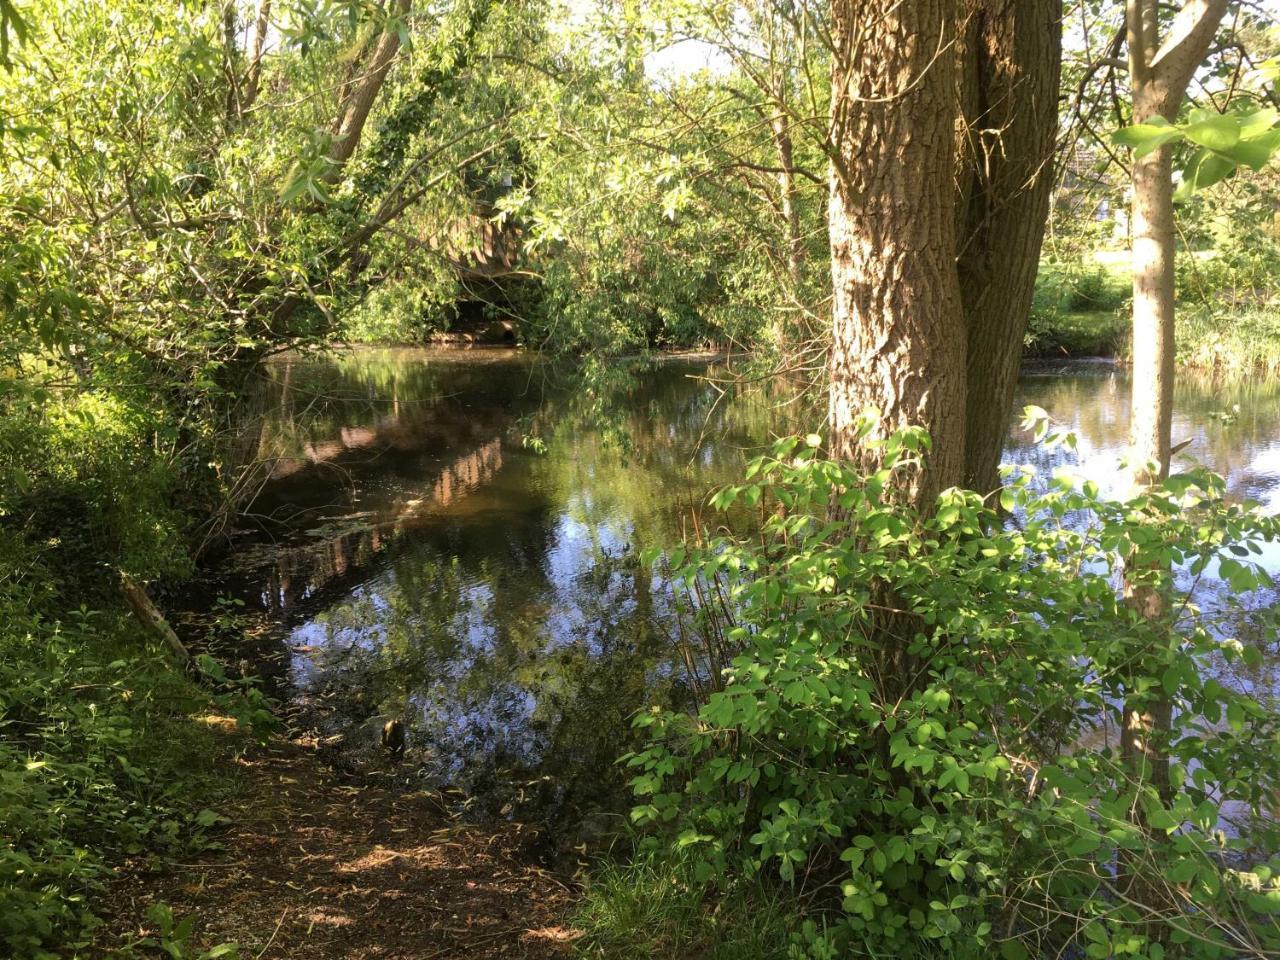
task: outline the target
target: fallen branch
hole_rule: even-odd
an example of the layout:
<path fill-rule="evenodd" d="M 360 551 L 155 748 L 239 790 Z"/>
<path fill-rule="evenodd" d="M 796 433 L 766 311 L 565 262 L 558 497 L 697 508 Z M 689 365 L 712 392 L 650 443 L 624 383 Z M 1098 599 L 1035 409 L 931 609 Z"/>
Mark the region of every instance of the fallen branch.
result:
<path fill-rule="evenodd" d="M 192 656 L 150 597 L 144 585 L 134 579 L 129 574 L 121 573 L 121 588 L 131 610 L 140 623 L 152 633 L 165 642 L 184 668 L 190 664 Z"/>

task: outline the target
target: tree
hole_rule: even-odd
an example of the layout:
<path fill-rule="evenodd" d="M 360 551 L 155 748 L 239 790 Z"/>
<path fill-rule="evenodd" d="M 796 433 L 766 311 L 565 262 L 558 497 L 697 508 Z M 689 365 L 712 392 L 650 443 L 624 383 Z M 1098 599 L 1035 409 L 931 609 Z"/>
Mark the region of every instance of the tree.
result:
<path fill-rule="evenodd" d="M 1137 485 L 1160 482 L 1169 472 L 1175 356 L 1174 318 L 1175 244 L 1171 143 L 1165 143 L 1133 161 L 1132 172 L 1133 344 L 1130 455 Z M 1175 120 L 1195 71 L 1203 61 L 1229 5 L 1229 0 L 1186 0 L 1162 37 L 1160 27 L 1160 4 L 1155 0 L 1127 0 L 1125 23 L 1134 124 Z"/>
<path fill-rule="evenodd" d="M 964 121 L 960 127 L 957 185 L 958 247 L 957 258 L 968 339 L 964 486 L 985 493 L 995 489 L 1017 377 L 1054 180 L 1052 159 L 1058 130 L 1058 99 L 1061 74 L 1062 44 L 1059 6 L 1051 2 L 1000 3 L 995 0 L 967 0 L 965 18 L 959 37 L 961 106 Z"/>
<path fill-rule="evenodd" d="M 907 479 L 903 494 L 924 506 L 946 487 L 967 483 L 985 491 L 994 488 L 1048 206 L 1057 106 L 1061 34 L 1058 5 L 1044 0 L 1018 4 L 971 0 L 960 11 L 950 2 L 898 4 L 868 0 L 832 0 L 833 40 L 829 218 L 834 292 L 828 404 L 832 454 L 874 468 L 879 454 L 854 436 L 859 416 L 867 406 L 881 411 L 881 423 L 872 440 L 907 426 L 924 427 L 933 439 L 926 466 Z"/>
<path fill-rule="evenodd" d="M 1175 143 L 1184 138 L 1201 146 L 1184 172 L 1188 187 L 1229 175 L 1238 163 L 1259 164 L 1276 148 L 1269 131 L 1276 118 L 1270 110 L 1260 123 L 1200 112 L 1183 128 L 1175 126 L 1191 80 L 1204 61 L 1229 5 L 1229 0 L 1186 0 L 1165 29 L 1161 30 L 1161 5 L 1155 0 L 1127 0 L 1125 26 L 1133 124 L 1119 139 L 1136 147 L 1131 171 L 1133 300 L 1132 326 L 1132 391 L 1129 456 L 1134 485 L 1139 494 L 1160 484 L 1169 474 L 1175 369 L 1175 234 L 1173 164 Z M 1121 727 L 1121 749 L 1136 797 L 1131 818 L 1139 829 L 1155 835 L 1144 814 L 1142 794 L 1153 788 L 1163 799 L 1171 795 L 1169 741 L 1174 709 L 1172 698 L 1161 689 L 1147 690 L 1136 677 L 1155 673 L 1182 640 L 1173 627 L 1169 598 L 1171 573 L 1168 559 L 1155 566 L 1132 560 L 1125 565 L 1125 599 L 1130 608 L 1151 626 L 1152 637 L 1135 658 L 1134 681 L 1126 687 Z M 1169 899 L 1161 886 L 1146 876 L 1141 865 L 1129 861 L 1125 873 L 1133 899 L 1157 913 Z"/>
<path fill-rule="evenodd" d="M 855 426 L 866 408 L 875 407 L 882 419 L 869 439 L 881 439 L 904 425 L 926 428 L 934 444 L 926 470 L 918 470 L 907 483 L 906 496 L 921 503 L 931 503 L 939 491 L 962 481 L 965 455 L 964 419 L 967 341 L 958 274 L 954 265 L 956 238 L 952 177 L 955 158 L 956 26 L 951 4 L 943 0 L 899 4 L 860 0 L 835 0 L 831 6 L 834 49 L 832 68 L 832 164 L 829 211 L 833 288 L 833 312 L 829 405 L 832 455 L 841 459 L 861 459 L 866 470 L 875 470 L 878 451 L 856 440 Z"/>

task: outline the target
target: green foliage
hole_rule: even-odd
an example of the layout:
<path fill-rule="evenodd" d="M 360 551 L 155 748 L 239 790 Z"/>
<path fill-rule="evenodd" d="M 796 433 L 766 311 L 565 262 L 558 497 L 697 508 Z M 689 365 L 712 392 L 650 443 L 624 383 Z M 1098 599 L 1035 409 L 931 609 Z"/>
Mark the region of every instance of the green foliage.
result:
<path fill-rule="evenodd" d="M 573 925 L 587 933 L 579 945 L 580 955 L 615 960 L 680 960 L 692 956 L 716 960 L 791 960 L 805 957 L 804 940 L 816 940 L 817 925 L 806 939 L 801 904 L 775 885 L 748 880 L 726 883 L 727 890 L 715 891 L 693 877 L 694 864 L 688 855 L 660 856 L 655 850 L 639 850 L 629 862 L 603 861 L 591 871 L 579 905 L 573 917 Z"/>
<path fill-rule="evenodd" d="M 162 652 L 142 644 L 135 628 L 112 614 L 79 610 L 55 622 L 34 611 L 32 594 L 10 584 L 0 594 L 5 627 L 0 633 L 0 832 L 7 840 L 0 852 L 0 942 L 7 957 L 50 957 L 44 950 L 83 941 L 96 924 L 91 896 L 105 878 L 107 862 L 143 852 L 183 853 L 209 847 L 220 817 L 208 807 L 227 787 L 215 765 L 219 749 L 209 728 L 190 719 L 191 713 L 213 707 L 208 694 L 174 671 Z"/>
<path fill-rule="evenodd" d="M 1179 319 L 1178 362 L 1183 365 L 1235 376 L 1275 375 L 1280 369 L 1280 312 L 1273 308 L 1222 309 L 1213 304 L 1193 305 L 1182 313 Z"/>
<path fill-rule="evenodd" d="M 226 942 L 203 951 L 190 945 L 195 926 L 193 918 L 187 917 L 177 920 L 167 903 L 161 902 L 150 905 L 147 911 L 147 919 L 155 928 L 155 934 L 142 937 L 120 950 L 119 957 L 135 957 L 137 948 L 149 948 L 163 951 L 172 960 L 240 960 L 240 948 L 236 943 Z"/>
<path fill-rule="evenodd" d="M 178 464 L 176 431 L 163 421 L 165 409 L 117 392 L 89 388 L 74 392 L 49 387 L 19 388 L 11 392 L 0 391 L 0 528 L 19 533 L 37 548 L 41 561 L 60 575 L 114 591 L 117 569 L 142 579 L 184 574 L 191 567 L 184 539 L 191 515 L 180 507 L 178 497 L 182 484 Z"/>
<path fill-rule="evenodd" d="M 1128 278 L 1121 273 L 1107 268 L 1086 253 L 1067 261 L 1042 263 L 1038 274 L 1025 341 L 1028 351 L 1042 354 L 1066 354 L 1074 356 L 1111 355 L 1119 352 L 1127 334 L 1127 320 L 1121 315 L 1130 295 Z"/>
<path fill-rule="evenodd" d="M 1109 502 L 1065 472 L 1041 484 L 1024 472 L 1010 476 L 999 503 L 1017 518 L 1007 523 L 975 493 L 947 490 L 927 516 L 896 503 L 894 486 L 928 448 L 927 436 L 909 431 L 880 442 L 885 468 L 867 477 L 817 455 L 817 438 L 785 441 L 749 468 L 747 482 L 717 493 L 714 506 L 751 505 L 766 517 L 761 537 L 726 537 L 671 557 L 684 581 L 716 579 L 728 589 L 720 625 L 737 649 L 724 687 L 693 716 L 657 710 L 638 719 L 651 735 L 647 747 L 628 758 L 640 803 L 632 815 L 672 851 L 693 860 L 696 880 L 714 885 L 727 876 L 775 876 L 820 898 L 832 888 L 841 917 L 830 938 L 863 955 L 896 955 L 924 941 L 943 951 L 1023 956 L 1077 949 L 1088 955 L 1223 957 L 1280 947 L 1280 836 L 1263 818 L 1246 837 L 1227 837 L 1219 830 L 1225 809 L 1264 812 L 1280 780 L 1280 729 L 1263 704 L 1212 679 L 1215 662 L 1258 658 L 1259 650 L 1228 638 L 1225 619 L 1197 606 L 1193 588 L 1212 570 L 1239 596 L 1268 582 L 1254 558 L 1280 531 L 1276 521 L 1222 500 L 1222 480 L 1203 472 L 1181 475 L 1127 502 Z M 1118 729 L 1120 703 L 1147 705 L 1167 696 L 1176 704 L 1172 729 L 1159 746 L 1174 757 L 1171 793 L 1161 796 L 1098 730 Z M 1175 908 L 1161 915 L 1159 939 L 1120 879 L 1137 869 Z M 1127 605 L 1117 585 L 1123 566 L 1131 583 L 1165 595 L 1168 616 L 1147 621 Z M 1068 442 L 1032 411 L 1045 442 Z"/>
<path fill-rule="evenodd" d="M 1193 107 L 1183 123 L 1171 123 L 1163 117 L 1155 116 L 1142 123 L 1124 127 L 1113 134 L 1112 143 L 1132 148 L 1135 158 L 1140 158 L 1168 144 L 1186 144 L 1190 150 L 1182 165 L 1182 179 L 1175 195 L 1176 199 L 1186 200 L 1196 192 L 1234 175 L 1240 166 L 1260 171 L 1280 148 L 1280 129 L 1276 129 L 1280 112 L 1270 107 L 1221 113 Z"/>
<path fill-rule="evenodd" d="M 426 342 L 432 333 L 447 329 L 448 314 L 456 296 L 456 280 L 451 276 L 436 274 L 435 283 L 423 282 L 422 276 L 389 281 L 374 288 L 366 298 L 343 318 L 339 334 L 343 340 L 355 343 L 399 345 Z"/>

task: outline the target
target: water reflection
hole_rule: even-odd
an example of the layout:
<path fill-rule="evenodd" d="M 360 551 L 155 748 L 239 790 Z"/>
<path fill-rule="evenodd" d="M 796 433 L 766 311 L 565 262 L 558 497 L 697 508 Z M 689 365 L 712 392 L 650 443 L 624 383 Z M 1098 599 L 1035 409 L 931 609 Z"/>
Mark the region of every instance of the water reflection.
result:
<path fill-rule="evenodd" d="M 783 422 L 768 388 L 759 387 L 728 402 L 705 378 L 706 362 L 668 361 L 633 378 L 624 372 L 587 392 L 520 354 L 438 354 L 395 351 L 361 353 L 327 362 L 294 360 L 274 366 L 258 452 L 271 477 L 251 511 L 272 536 L 246 538 L 219 573 L 220 583 L 287 628 L 293 694 L 322 735 L 342 734 L 351 750 L 373 756 L 377 727 L 386 715 L 404 716 L 410 727 L 409 760 L 432 779 L 460 786 L 492 812 L 572 817 L 622 798 L 624 777 L 614 761 L 630 739 L 630 715 L 643 704 L 685 702 L 685 673 L 672 667 L 666 601 L 637 562 L 641 549 L 677 537 L 683 508 L 701 500 L 709 486 L 731 480 Z"/>
<path fill-rule="evenodd" d="M 1199 463 L 1227 477 L 1229 495 L 1237 499 L 1255 499 L 1272 511 L 1280 509 L 1280 382 L 1260 380 L 1222 381 L 1192 372 L 1181 372 L 1177 381 L 1172 435 L 1175 445 L 1190 441 L 1175 459 L 1174 469 Z M 1074 466 L 1079 474 L 1098 483 L 1103 493 L 1121 495 L 1125 484 L 1119 468 L 1125 452 L 1131 403 L 1128 373 L 1107 363 L 1031 366 L 1022 375 L 1015 401 L 1015 412 L 1032 403 L 1041 407 L 1079 436 L 1076 454 L 1039 448 L 1014 423 L 1004 458 L 1007 463 L 1032 464 L 1043 474 L 1063 465 Z"/>
<path fill-rule="evenodd" d="M 710 487 L 739 477 L 743 463 L 774 436 L 810 426 L 784 422 L 786 390 L 762 384 L 727 395 L 705 380 L 706 364 L 674 360 L 588 391 L 522 355 L 369 351 L 327 361 L 293 359 L 273 366 L 258 449 L 272 476 L 252 510 L 270 536 L 249 536 L 230 556 L 217 582 L 281 624 L 288 635 L 291 691 L 321 734 L 342 734 L 353 752 L 374 758 L 377 728 L 386 716 L 404 716 L 410 728 L 409 762 L 433 779 L 461 786 L 491 813 L 571 818 L 624 799 L 624 775 L 614 761 L 632 740 L 629 718 L 637 708 L 687 700 L 685 673 L 674 665 L 666 595 L 638 567 L 639 550 L 678 539 L 683 508 L 700 501 Z M 1229 475 L 1229 491 L 1280 508 L 1280 385 L 1249 382 L 1226 387 L 1185 378 L 1180 387 L 1174 438 L 1193 440 L 1186 453 Z M 1039 404 L 1080 435 L 1078 457 L 1034 446 L 1013 420 L 1005 459 L 1049 472 L 1069 459 L 1106 490 L 1118 492 L 1130 401 L 1125 376 L 1108 366 L 1030 369 L 1021 380 L 1017 405 Z M 1275 658 L 1257 677 L 1236 679 L 1274 689 Z"/>

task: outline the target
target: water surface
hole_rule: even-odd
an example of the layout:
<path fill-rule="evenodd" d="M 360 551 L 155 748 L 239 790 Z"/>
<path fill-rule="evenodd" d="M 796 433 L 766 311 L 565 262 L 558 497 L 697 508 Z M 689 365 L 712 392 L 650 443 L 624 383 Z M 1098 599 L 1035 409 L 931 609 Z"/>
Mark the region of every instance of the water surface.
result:
<path fill-rule="evenodd" d="M 243 534 L 211 582 L 272 621 L 287 648 L 282 686 L 320 736 L 338 737 L 355 754 L 374 758 L 377 729 L 387 716 L 404 717 L 411 731 L 407 767 L 440 784 L 450 784 L 489 814 L 572 819 L 621 803 L 625 778 L 614 760 L 632 741 L 630 715 L 647 705 L 687 702 L 689 678 L 673 653 L 676 627 L 666 596 L 638 566 L 639 551 L 678 540 L 687 512 L 777 435 L 812 429 L 784 389 L 760 385 L 725 393 L 722 363 L 671 359 L 636 374 L 620 366 L 594 390 L 517 351 L 441 352 L 360 351 L 327 359 L 290 358 L 273 365 L 250 437 L 265 465 L 263 486 Z M 1178 393 L 1175 441 L 1191 439 L 1185 453 L 1228 475 L 1230 493 L 1280 509 L 1280 386 L 1259 381 L 1224 385 L 1186 377 Z M 1106 364 L 1030 367 L 1020 381 L 1016 406 L 1038 404 L 1079 435 L 1078 455 L 1036 447 L 1011 418 L 1006 460 L 1049 471 L 1069 460 L 1108 490 L 1118 491 L 1128 418 L 1128 386 L 1123 373 Z M 1276 690 L 1274 656 L 1249 686 Z"/>

